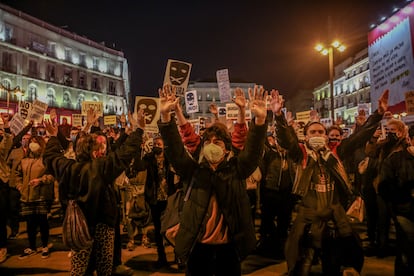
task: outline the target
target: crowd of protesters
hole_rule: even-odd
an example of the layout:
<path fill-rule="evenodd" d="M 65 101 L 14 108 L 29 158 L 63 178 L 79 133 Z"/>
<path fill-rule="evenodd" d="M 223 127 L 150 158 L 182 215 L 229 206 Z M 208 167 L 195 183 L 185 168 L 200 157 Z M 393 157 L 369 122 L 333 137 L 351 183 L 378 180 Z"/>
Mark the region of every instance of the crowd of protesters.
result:
<path fill-rule="evenodd" d="M 387 111 L 389 91 L 385 91 L 378 101 L 378 108 L 367 119 L 364 111 L 357 114 L 352 134 L 346 137 L 341 126 L 334 124 L 327 127 L 314 115 L 304 127 L 302 140 L 297 134 L 298 125 L 290 113 L 283 113 L 284 98 L 275 90 L 268 92 L 261 87 L 248 90 L 249 99 L 241 89 L 235 89 L 233 100 L 239 110 L 237 121 L 231 124 L 220 122 L 215 104 L 209 108 L 214 117 L 206 127 L 196 132 L 186 117 L 173 87 L 167 85 L 159 90 L 160 105 L 159 133 L 153 136 L 145 131 L 144 109 L 120 118 L 120 128 L 101 128 L 97 114 L 89 109 L 84 128 L 73 127 L 65 120 L 58 125 L 56 110 L 51 110 L 50 119 L 35 127 L 31 121 L 16 135 L 11 134 L 9 114 L 2 114 L 3 127 L 0 131 L 0 207 L 0 228 L 0 263 L 7 259 L 7 240 L 15 239 L 20 233 L 19 222 L 26 222 L 28 242 L 18 258 L 25 259 L 38 254 L 43 258 L 49 258 L 49 218 L 52 204 L 59 202 L 63 215 L 69 200 L 76 200 L 85 214 L 93 242 L 89 248 L 70 250 L 71 275 L 112 275 L 122 266 L 120 225 L 128 235 L 127 250 L 134 251 L 137 233 L 142 235 L 141 244 L 145 247 L 157 247 L 156 269 L 169 266 L 164 246 L 166 242 L 161 231 L 162 216 L 166 209 L 168 198 L 178 190 L 188 191 L 180 213 L 180 221 L 175 235 L 174 261 L 189 275 L 241 275 L 241 261 L 251 253 L 277 259 L 286 259 L 288 275 L 310 275 L 314 263 L 321 263 L 323 275 L 339 275 L 346 272 L 356 276 L 362 271 L 365 256 L 375 255 L 379 258 L 395 253 L 395 275 L 414 275 L 414 126 L 410 127 Z M 367 226 L 368 246 L 364 246 L 347 212 L 357 198 L 362 198 L 366 206 L 364 222 Z M 389 237 L 390 226 L 395 226 L 397 246 L 391 251 Z M 252 113 L 252 120 L 248 123 L 245 115 L 247 105 Z M 153 225 L 152 245 L 148 233 L 148 225 Z M 260 223 L 257 239 L 255 228 L 256 217 Z M 35 243 L 40 229 L 40 247 Z"/>

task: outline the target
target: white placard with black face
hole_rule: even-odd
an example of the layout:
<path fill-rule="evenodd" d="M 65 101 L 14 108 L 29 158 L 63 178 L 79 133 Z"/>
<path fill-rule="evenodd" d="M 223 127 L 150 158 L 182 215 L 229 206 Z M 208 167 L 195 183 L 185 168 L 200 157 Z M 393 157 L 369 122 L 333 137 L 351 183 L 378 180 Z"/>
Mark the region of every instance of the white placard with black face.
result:
<path fill-rule="evenodd" d="M 197 92 L 196 90 L 192 90 L 185 93 L 185 99 L 186 111 L 188 114 L 193 113 L 199 112 L 199 108 L 198 101 Z"/>
<path fill-rule="evenodd" d="M 186 62 L 175 60 L 169 59 L 167 63 L 164 79 L 164 84 L 169 84 L 176 88 L 176 94 L 179 96 L 184 96 L 185 91 L 187 90 L 192 64 Z"/>

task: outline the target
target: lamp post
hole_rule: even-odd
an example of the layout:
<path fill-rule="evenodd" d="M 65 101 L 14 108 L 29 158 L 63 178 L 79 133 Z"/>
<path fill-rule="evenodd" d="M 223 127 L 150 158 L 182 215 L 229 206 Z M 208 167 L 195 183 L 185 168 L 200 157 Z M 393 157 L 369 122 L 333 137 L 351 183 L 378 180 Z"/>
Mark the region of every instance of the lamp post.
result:
<path fill-rule="evenodd" d="M 17 86 L 11 89 L 11 88 L 4 86 L 1 82 L 0 85 L 0 89 L 7 92 L 7 112 L 9 112 L 10 98 L 10 93 L 12 93 L 12 92 L 17 96 L 19 97 L 19 103 L 21 98 L 21 97 L 24 93 L 24 91 L 20 89 L 20 86 Z"/>
<path fill-rule="evenodd" d="M 341 52 L 342 52 L 347 48 L 343 45 L 339 41 L 335 40 L 335 41 L 331 43 L 328 47 L 326 47 L 322 44 L 317 44 L 314 49 L 323 55 L 328 55 L 329 63 L 329 71 L 330 77 L 329 81 L 330 87 L 330 99 L 331 119 L 333 125 L 335 121 L 335 114 L 334 109 L 335 111 L 334 102 L 334 72 L 333 53 L 334 49 L 336 49 Z"/>

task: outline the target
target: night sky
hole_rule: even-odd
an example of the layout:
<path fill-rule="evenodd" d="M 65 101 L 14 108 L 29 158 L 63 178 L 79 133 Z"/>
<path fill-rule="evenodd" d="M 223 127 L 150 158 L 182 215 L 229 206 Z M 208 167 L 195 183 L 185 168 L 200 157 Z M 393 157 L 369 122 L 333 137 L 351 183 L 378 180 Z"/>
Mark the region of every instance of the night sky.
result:
<path fill-rule="evenodd" d="M 105 41 L 106 45 L 123 51 L 128 60 L 131 77 L 131 89 L 133 94 L 138 95 L 157 96 L 157 89 L 162 85 L 166 63 L 169 58 L 185 61 L 193 64 L 190 80 L 204 80 L 215 81 L 215 72 L 219 69 L 228 68 L 231 82 L 244 81 L 262 84 L 267 89 L 275 88 L 288 97 L 299 89 L 314 88 L 329 79 L 328 58 L 317 53 L 313 48 L 318 41 L 330 41 L 337 36 L 348 48 L 344 54 L 335 53 L 335 64 L 367 46 L 367 34 L 372 23 L 379 23 L 382 16 L 391 16 L 393 7 L 403 7 L 405 0 L 362 0 L 324 1 L 320 0 L 288 1 L 241 1 L 176 1 L 136 0 L 99 1 L 85 0 L 42 0 L 0 0 L 3 3 L 50 23 L 98 42 Z M 330 17 L 331 32 L 327 30 Z"/>

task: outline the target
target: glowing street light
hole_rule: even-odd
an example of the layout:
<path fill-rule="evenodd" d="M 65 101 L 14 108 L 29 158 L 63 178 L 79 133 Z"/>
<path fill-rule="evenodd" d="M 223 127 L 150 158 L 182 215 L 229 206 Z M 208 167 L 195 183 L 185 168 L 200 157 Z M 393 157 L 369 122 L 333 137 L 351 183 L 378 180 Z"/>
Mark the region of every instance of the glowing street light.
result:
<path fill-rule="evenodd" d="M 315 46 L 315 50 L 325 56 L 328 55 L 329 61 L 330 84 L 330 88 L 331 116 L 332 123 L 333 125 L 335 121 L 335 117 L 334 110 L 335 110 L 334 103 L 334 87 L 333 83 L 334 79 L 333 54 L 334 49 L 336 49 L 340 52 L 341 52 L 345 51 L 346 47 L 346 46 L 342 44 L 337 40 L 335 40 L 327 47 L 326 47 L 322 44 L 318 44 Z"/>

